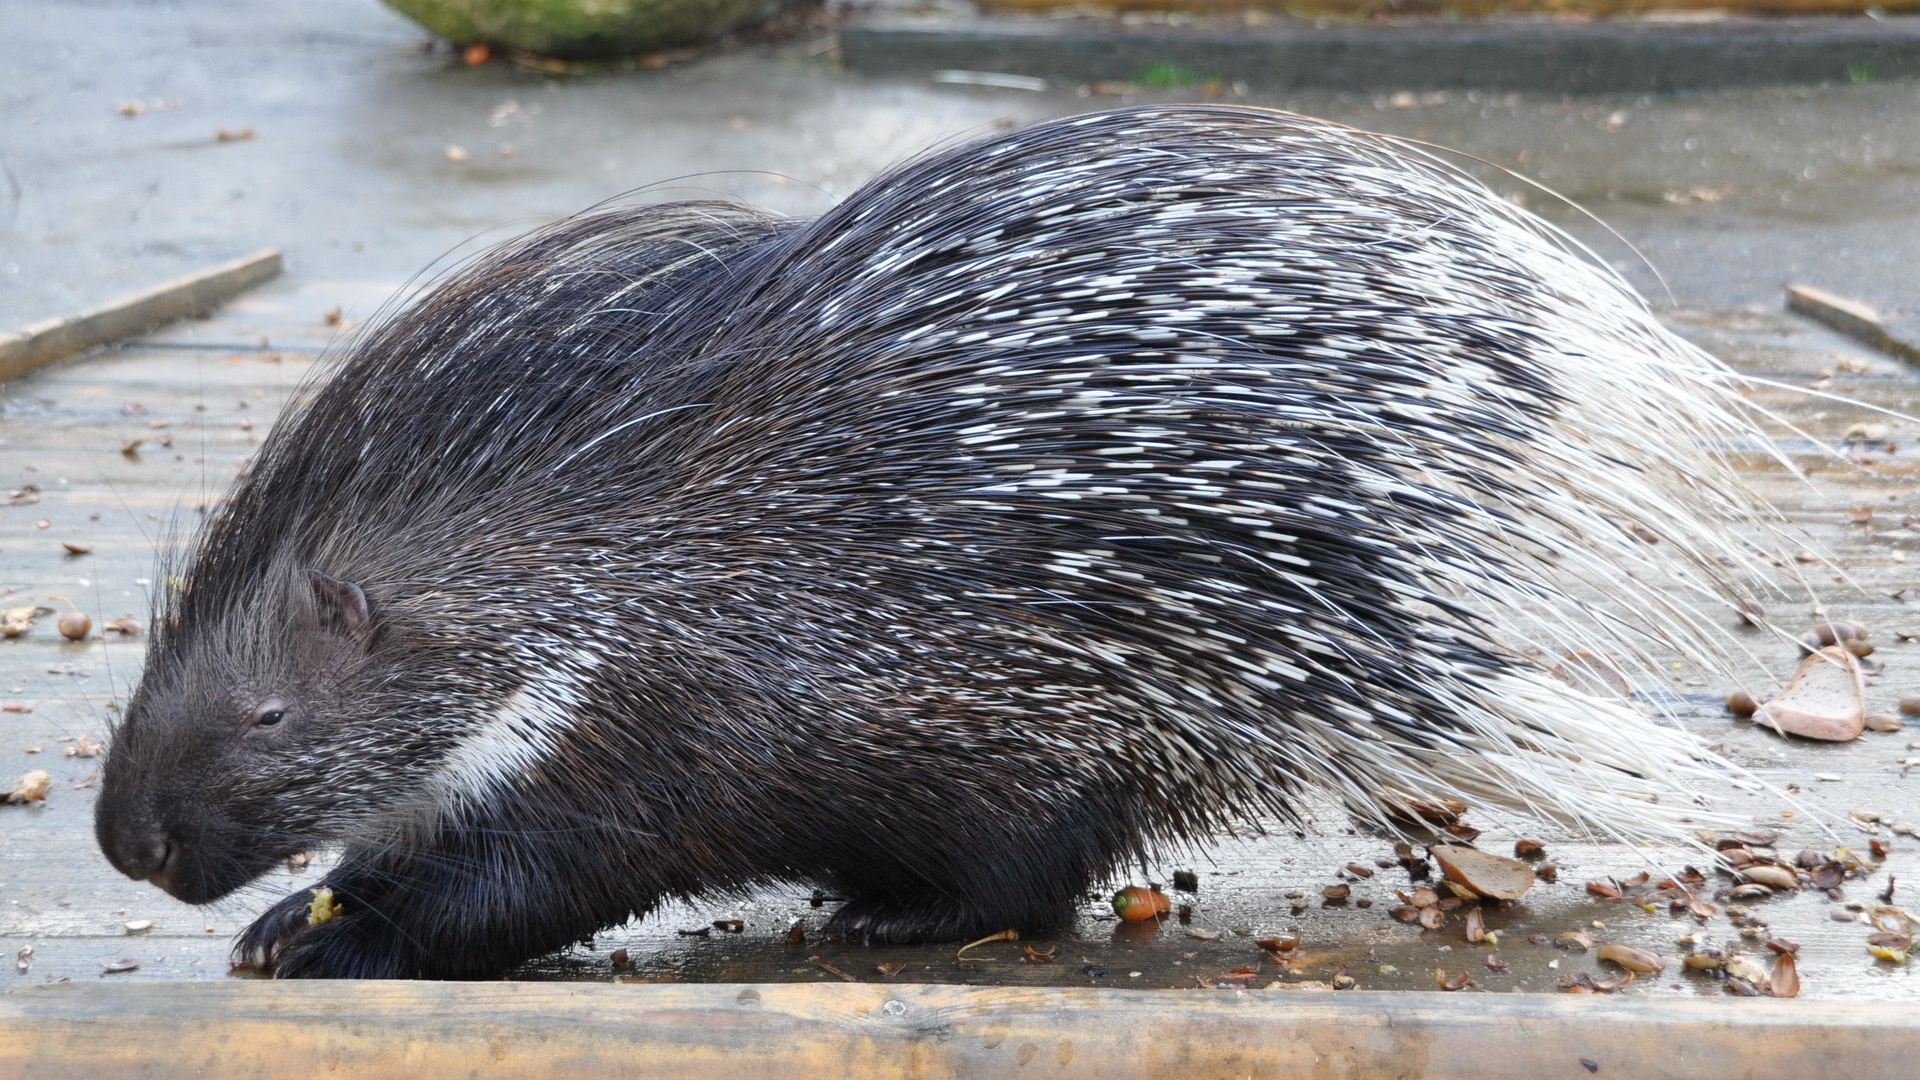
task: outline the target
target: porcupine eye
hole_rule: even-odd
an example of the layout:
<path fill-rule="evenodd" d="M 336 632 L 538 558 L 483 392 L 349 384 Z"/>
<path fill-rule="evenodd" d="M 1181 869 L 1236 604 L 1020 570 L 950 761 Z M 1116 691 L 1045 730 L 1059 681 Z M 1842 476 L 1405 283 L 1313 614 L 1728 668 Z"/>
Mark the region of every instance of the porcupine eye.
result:
<path fill-rule="evenodd" d="M 257 728 L 270 728 L 280 723 L 284 717 L 284 710 L 276 705 L 270 705 L 261 709 L 254 717 L 253 726 Z"/>

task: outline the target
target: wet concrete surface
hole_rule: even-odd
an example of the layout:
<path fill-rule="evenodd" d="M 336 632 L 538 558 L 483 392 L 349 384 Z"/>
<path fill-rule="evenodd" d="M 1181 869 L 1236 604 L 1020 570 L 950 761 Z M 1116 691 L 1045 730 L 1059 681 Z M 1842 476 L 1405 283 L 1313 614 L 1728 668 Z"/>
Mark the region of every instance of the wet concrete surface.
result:
<path fill-rule="evenodd" d="M 795 214 L 815 214 L 875 171 L 933 144 L 1043 117 L 1137 101 L 1193 100 L 1199 89 L 1174 88 L 1121 97 L 939 86 L 924 77 L 856 77 L 836 71 L 830 34 L 669 67 L 560 78 L 497 63 L 469 69 L 445 51 L 422 53 L 423 32 L 372 0 L 269 4 L 213 0 L 187 5 L 11 0 L 4 15 L 11 55 L 0 73 L 0 326 L 57 314 L 268 244 L 286 247 L 292 271 L 308 278 L 393 284 L 451 250 L 640 189 L 642 199 L 724 196 Z M 1466 93 L 1250 96 L 1244 99 L 1428 140 L 1524 173 L 1600 216 L 1663 272 L 1677 304 L 1704 307 L 1777 304 L 1785 281 L 1806 281 L 1895 310 L 1914 305 L 1912 253 L 1920 249 L 1920 82 L 1870 82 L 1860 85 L 1644 97 L 1583 97 Z M 1657 297 L 1665 290 L 1622 243 L 1545 194 L 1504 179 L 1499 184 L 1592 242 Z"/>
<path fill-rule="evenodd" d="M 734 197 L 798 215 L 818 212 L 874 171 L 931 143 L 1119 100 L 969 89 L 839 75 L 818 40 L 768 47 L 670 69 L 559 79 L 498 65 L 470 69 L 417 49 L 420 34 L 370 1 L 326 0 L 274 9 L 212 2 L 182 10 L 15 0 L 7 16 L 24 40 L 0 79 L 8 201 L 0 220 L 0 323 L 26 322 L 270 243 L 287 248 L 290 275 L 201 322 L 0 387 L 0 472 L 11 491 L 38 484 L 38 502 L 0 509 L 0 585 L 37 602 L 72 595 L 97 617 L 144 616 L 155 541 L 226 484 L 334 333 L 322 314 L 341 307 L 346 326 L 366 318 L 429 260 L 648 184 L 640 198 Z M 1724 717 L 1716 703 L 1735 677 L 1681 670 L 1648 694 L 1679 695 L 1685 722 L 1767 778 L 1804 789 L 1798 817 L 1741 799 L 1732 808 L 1782 830 L 1781 851 L 1891 841 L 1891 856 L 1837 899 L 1809 892 L 1740 905 L 1769 926 L 1746 935 L 1721 913 L 1707 922 L 1593 897 L 1583 883 L 1686 860 L 1542 833 L 1563 877 L 1489 917 L 1507 970 L 1487 967 L 1488 945 L 1467 943 L 1458 920 L 1426 932 L 1388 916 L 1409 881 L 1383 838 L 1347 834 L 1331 815 L 1316 833 L 1221 841 L 1144 870 L 1165 884 L 1177 868 L 1199 872 L 1188 923 L 1122 928 L 1093 897 L 1073 931 L 1055 940 L 985 945 L 968 967 L 949 948 L 875 949 L 820 941 L 825 916 L 801 887 L 671 909 L 520 973 L 529 977 L 758 981 L 840 979 L 1188 987 L 1249 964 L 1260 986 L 1322 983 L 1344 969 L 1368 989 L 1431 989 L 1435 970 L 1471 972 L 1480 988 L 1552 991 L 1563 977 L 1604 966 L 1550 940 L 1577 929 L 1677 957 L 1683 935 L 1756 953 L 1767 935 L 1800 942 L 1807 997 L 1920 999 L 1913 968 L 1873 962 L 1854 904 L 1874 899 L 1896 877 L 1902 903 L 1920 883 L 1920 840 L 1847 818 L 1857 808 L 1920 824 L 1919 724 L 1836 747 L 1786 741 Z M 1536 177 L 1600 215 L 1666 272 L 1676 327 L 1747 369 L 1920 413 L 1912 371 L 1775 312 L 1782 283 L 1802 279 L 1894 308 L 1913 299 L 1909 262 L 1920 236 L 1920 85 L 1868 85 L 1661 99 L 1300 96 L 1263 101 L 1458 147 Z M 97 978 L 108 960 L 139 959 L 131 979 L 223 976 L 227 938 L 280 893 L 315 882 L 321 867 L 272 876 L 212 909 L 191 909 L 111 872 L 90 839 L 93 759 L 63 753 L 94 736 L 137 672 L 138 640 L 61 644 L 45 623 L 30 637 L 0 643 L 0 698 L 34 710 L 0 717 L 0 775 L 47 767 L 57 781 L 47 806 L 0 809 L 0 945 L 34 949 L 16 979 Z M 1850 464 L 1819 453 L 1866 411 L 1774 389 L 1762 393 L 1817 437 L 1782 442 L 1816 477 L 1809 486 L 1756 461 L 1752 479 L 1866 588 L 1811 576 L 1818 601 L 1877 628 L 1875 709 L 1920 689 L 1920 646 L 1893 633 L 1920 626 L 1911 565 L 1920 565 L 1920 532 L 1899 525 L 1920 491 L 1912 450 Z M 1526 197 L 1657 289 L 1622 244 L 1537 193 Z M 1631 993 L 1719 992 L 1673 963 Z M 1792 670 L 1791 649 L 1756 640 L 1755 685 Z M 1322 905 L 1321 893 L 1349 863 L 1374 869 L 1344 905 Z M 1286 968 L 1267 962 L 1251 941 L 1284 933 L 1303 939 Z M 1896 423 L 1895 442 L 1920 447 L 1920 426 Z M 1880 525 L 1858 527 L 1845 512 L 1871 505 Z M 1485 842 L 1501 849 L 1518 831 L 1491 827 Z M 70 559 L 56 545 L 67 538 L 95 547 Z M 122 117 L 114 104 L 139 99 L 148 111 Z M 796 918 L 809 943 L 783 943 Z M 742 920 L 738 936 L 710 924 Z"/>

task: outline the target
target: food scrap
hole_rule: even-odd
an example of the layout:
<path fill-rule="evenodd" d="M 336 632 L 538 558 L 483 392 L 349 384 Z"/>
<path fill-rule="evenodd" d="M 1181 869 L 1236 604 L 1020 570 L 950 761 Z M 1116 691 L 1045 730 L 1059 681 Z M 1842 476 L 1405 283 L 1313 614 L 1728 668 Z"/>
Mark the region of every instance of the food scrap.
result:
<path fill-rule="evenodd" d="M 317 925 L 337 917 L 343 913 L 343 906 L 336 901 L 333 890 L 329 887 L 322 886 L 312 889 L 308 915 L 308 925 Z"/>

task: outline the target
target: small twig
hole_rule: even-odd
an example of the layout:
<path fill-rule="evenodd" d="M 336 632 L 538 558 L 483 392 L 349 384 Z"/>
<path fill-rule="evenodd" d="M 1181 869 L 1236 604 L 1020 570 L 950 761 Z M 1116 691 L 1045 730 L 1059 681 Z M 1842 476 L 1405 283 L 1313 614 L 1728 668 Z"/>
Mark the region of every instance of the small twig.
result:
<path fill-rule="evenodd" d="M 956 952 L 956 959 L 966 959 L 964 954 L 969 950 L 982 945 L 1002 941 L 1011 941 L 1018 940 L 1019 935 L 1017 930 L 1009 928 L 962 946 Z"/>
<path fill-rule="evenodd" d="M 817 955 L 808 958 L 809 962 L 842 980 L 848 982 L 859 982 L 855 977 L 827 962 Z"/>

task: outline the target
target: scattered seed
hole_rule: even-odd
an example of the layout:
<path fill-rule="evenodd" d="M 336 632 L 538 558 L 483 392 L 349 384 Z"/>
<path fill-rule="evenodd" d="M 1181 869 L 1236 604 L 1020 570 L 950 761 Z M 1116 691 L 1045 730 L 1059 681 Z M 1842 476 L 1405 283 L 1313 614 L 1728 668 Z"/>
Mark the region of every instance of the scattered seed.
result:
<path fill-rule="evenodd" d="M 1466 940 L 1471 943 L 1478 943 L 1484 940 L 1487 934 L 1483 909 L 1477 906 L 1468 910 L 1464 922 L 1464 931 Z"/>
<path fill-rule="evenodd" d="M 1629 971 L 1641 974 L 1653 973 L 1662 970 L 1666 962 L 1664 958 L 1619 943 L 1610 943 L 1600 946 L 1596 951 L 1596 955 L 1599 959 L 1612 962 Z"/>
<path fill-rule="evenodd" d="M 39 615 L 49 613 L 51 609 L 34 606 L 25 606 L 0 610 L 0 636 L 11 638 L 22 636 L 31 629 Z"/>
<path fill-rule="evenodd" d="M 1769 973 L 1754 957 L 1744 954 L 1732 954 L 1725 958 L 1724 969 L 1730 977 L 1738 979 L 1754 986 L 1764 985 L 1768 981 Z"/>
<path fill-rule="evenodd" d="M 122 973 L 137 970 L 140 966 L 140 961 L 136 959 L 120 959 L 104 964 L 102 974 Z"/>
<path fill-rule="evenodd" d="M 1691 970 L 1718 970 L 1724 968 L 1725 958 L 1716 951 L 1708 951 L 1690 953 L 1682 958 L 1682 965 Z"/>
<path fill-rule="evenodd" d="M 1434 980 L 1437 987 L 1444 991 L 1457 991 L 1474 984 L 1469 972 L 1463 971 L 1450 977 L 1443 969 L 1436 968 L 1434 972 Z"/>
<path fill-rule="evenodd" d="M 1789 998 L 1799 995 L 1800 983 L 1794 953 L 1788 952 L 1779 955 L 1776 959 L 1771 973 L 1768 979 L 1768 988 L 1774 997 Z"/>
<path fill-rule="evenodd" d="M 83 640 L 92 630 L 92 619 L 83 612 L 74 610 L 62 614 L 56 625 L 61 636 L 71 641 Z"/>
<path fill-rule="evenodd" d="M 44 802 L 51 788 L 52 779 L 50 774 L 42 770 L 32 770 L 22 775 L 18 783 L 0 799 L 0 803 L 15 805 L 37 802 Z"/>
<path fill-rule="evenodd" d="M 1793 871 L 1771 865 L 1755 864 L 1742 869 L 1741 876 L 1748 881 L 1763 884 L 1776 889 L 1791 891 L 1799 889 L 1799 883 Z"/>

